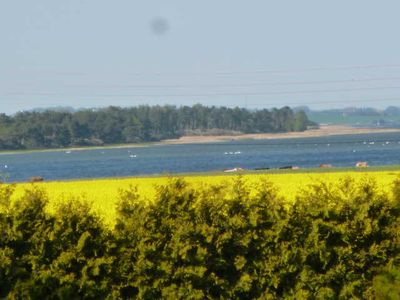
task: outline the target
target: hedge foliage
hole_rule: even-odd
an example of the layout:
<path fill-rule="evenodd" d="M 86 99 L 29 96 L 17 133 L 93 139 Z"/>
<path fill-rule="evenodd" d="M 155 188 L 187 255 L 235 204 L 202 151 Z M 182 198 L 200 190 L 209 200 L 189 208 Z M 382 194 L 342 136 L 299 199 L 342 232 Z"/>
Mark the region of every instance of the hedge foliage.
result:
<path fill-rule="evenodd" d="M 121 193 L 117 208 L 118 216 L 114 229 L 107 227 L 99 216 L 91 211 L 90 204 L 72 199 L 59 205 L 54 215 L 46 212 L 47 195 L 35 186 L 25 192 L 23 198 L 11 203 L 14 186 L 0 185 L 0 298 L 19 299 L 282 299 L 341 299 L 360 298 L 397 299 L 400 295 L 400 179 L 394 182 L 392 194 L 381 192 L 374 181 L 367 178 L 357 182 L 350 178 L 343 178 L 339 184 L 316 183 L 298 194 L 294 203 L 289 204 L 267 180 L 251 185 L 239 177 L 233 181 L 195 188 L 181 179 L 171 179 L 167 185 L 157 187 L 157 198 L 145 200 L 137 192 L 135 187 Z"/>

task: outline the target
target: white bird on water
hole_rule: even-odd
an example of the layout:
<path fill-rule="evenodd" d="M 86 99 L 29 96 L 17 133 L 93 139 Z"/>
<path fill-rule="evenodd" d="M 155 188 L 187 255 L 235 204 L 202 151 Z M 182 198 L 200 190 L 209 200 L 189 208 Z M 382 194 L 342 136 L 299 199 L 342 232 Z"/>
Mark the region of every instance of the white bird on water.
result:
<path fill-rule="evenodd" d="M 7 169 L 8 167 L 8 165 L 4 165 L 4 168 Z"/>

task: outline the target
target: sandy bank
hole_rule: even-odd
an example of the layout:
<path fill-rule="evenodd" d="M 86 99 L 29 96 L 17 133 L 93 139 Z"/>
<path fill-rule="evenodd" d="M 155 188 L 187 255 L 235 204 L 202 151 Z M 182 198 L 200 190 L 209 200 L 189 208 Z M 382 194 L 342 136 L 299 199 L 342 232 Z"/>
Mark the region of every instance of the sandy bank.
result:
<path fill-rule="evenodd" d="M 400 129 L 378 128 L 355 128 L 347 126 L 337 125 L 325 125 L 327 126 L 322 126 L 318 129 L 309 130 L 302 132 L 274 133 L 251 134 L 235 135 L 211 136 L 184 136 L 178 139 L 173 139 L 162 141 L 166 144 L 179 144 L 202 143 L 218 142 L 227 141 L 249 139 L 277 139 L 300 138 L 317 137 L 339 135 L 352 135 L 357 134 L 380 133 L 400 132 Z"/>
<path fill-rule="evenodd" d="M 339 135 L 352 135 L 357 134 L 380 133 L 400 132 L 400 129 L 380 128 L 382 129 L 374 128 L 355 128 L 347 126 L 335 125 L 325 125 L 327 126 L 322 126 L 318 129 L 309 130 L 302 132 L 276 133 L 249 134 L 235 135 L 207 136 L 184 136 L 178 139 L 174 139 L 164 140 L 160 142 L 133 144 L 126 144 L 112 145 L 88 147 L 77 147 L 57 149 L 20 150 L 14 151 L 1 151 L 0 154 L 14 154 L 18 153 L 41 152 L 68 151 L 97 150 L 127 148 L 131 148 L 153 146 L 157 145 L 190 144 L 220 142 L 236 140 L 255 139 L 253 140 L 266 139 L 279 139 L 300 138 L 317 137 Z"/>

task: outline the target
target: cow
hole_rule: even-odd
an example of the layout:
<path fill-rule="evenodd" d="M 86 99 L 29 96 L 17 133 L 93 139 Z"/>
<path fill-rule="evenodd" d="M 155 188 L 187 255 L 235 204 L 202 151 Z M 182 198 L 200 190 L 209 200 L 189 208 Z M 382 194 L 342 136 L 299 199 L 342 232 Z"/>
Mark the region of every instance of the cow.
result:
<path fill-rule="evenodd" d="M 31 183 L 39 182 L 43 182 L 44 180 L 44 178 L 40 176 L 33 176 L 35 177 L 31 177 L 30 180 Z"/>
<path fill-rule="evenodd" d="M 332 164 L 320 164 L 319 168 L 332 168 L 333 167 Z"/>
<path fill-rule="evenodd" d="M 369 166 L 367 162 L 363 162 L 361 161 L 356 163 L 356 167 L 361 168 L 365 168 Z"/>

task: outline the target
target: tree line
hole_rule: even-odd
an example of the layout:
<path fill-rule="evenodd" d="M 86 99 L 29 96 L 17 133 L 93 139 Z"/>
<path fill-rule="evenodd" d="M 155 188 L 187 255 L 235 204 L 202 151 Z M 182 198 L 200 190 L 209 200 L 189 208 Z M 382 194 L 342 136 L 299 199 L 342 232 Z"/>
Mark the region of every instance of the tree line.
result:
<path fill-rule="evenodd" d="M 176 138 L 189 134 L 263 133 L 278 132 L 301 131 L 306 130 L 307 126 L 312 124 L 303 111 L 294 112 L 288 107 L 269 110 L 265 109 L 252 111 L 245 108 L 209 107 L 198 104 L 191 107 L 187 106 L 178 107 L 169 105 L 161 106 L 141 106 L 128 108 L 112 107 L 100 109 L 89 109 L 72 112 L 63 111 L 21 112 L 11 116 L 0 114 L 0 149 L 18 149 L 55 148 L 73 146 L 84 146 L 125 143 L 134 143 L 158 141 L 165 139 Z"/>
<path fill-rule="evenodd" d="M 59 203 L 51 214 L 47 209 L 48 197 L 35 185 L 13 201 L 14 187 L 9 185 L 0 185 L 0 298 L 15 299 L 397 299 L 400 295 L 400 178 L 394 182 L 392 194 L 381 190 L 374 181 L 367 179 L 358 182 L 346 177 L 337 186 L 318 182 L 296 196 L 296 200 L 288 207 L 288 203 L 268 181 L 249 184 L 239 177 L 232 182 L 195 187 L 180 179 L 171 179 L 169 183 L 158 187 L 154 202 L 143 199 L 134 187 L 121 193 L 117 208 L 117 218 L 114 225 L 106 225 L 98 215 L 91 211 L 89 204 L 73 199 Z"/>

